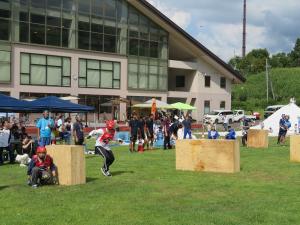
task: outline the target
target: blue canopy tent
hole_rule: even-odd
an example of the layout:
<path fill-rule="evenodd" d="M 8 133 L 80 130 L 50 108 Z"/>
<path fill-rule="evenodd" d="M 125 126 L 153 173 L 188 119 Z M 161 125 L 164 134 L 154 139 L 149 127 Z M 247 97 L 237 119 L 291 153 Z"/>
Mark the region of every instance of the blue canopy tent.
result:
<path fill-rule="evenodd" d="M 94 107 L 87 106 L 73 103 L 69 101 L 60 99 L 60 98 L 53 96 L 50 96 L 42 98 L 29 102 L 31 108 L 33 112 L 48 110 L 52 112 L 64 112 L 69 113 L 74 112 L 72 113 L 87 112 L 91 112 L 95 110 Z"/>
<path fill-rule="evenodd" d="M 0 112 L 27 112 L 32 110 L 30 106 L 31 106 L 29 102 L 17 99 L 6 95 L 0 94 Z"/>

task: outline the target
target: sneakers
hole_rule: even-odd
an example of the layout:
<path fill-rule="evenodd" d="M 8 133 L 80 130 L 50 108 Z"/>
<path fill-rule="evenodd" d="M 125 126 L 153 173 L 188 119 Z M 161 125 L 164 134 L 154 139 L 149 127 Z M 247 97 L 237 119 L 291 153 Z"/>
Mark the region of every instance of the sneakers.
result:
<path fill-rule="evenodd" d="M 110 172 L 105 170 L 102 166 L 101 168 L 101 171 L 104 176 L 111 177 L 112 176 Z"/>
<path fill-rule="evenodd" d="M 33 190 L 34 189 L 38 188 L 38 186 L 39 185 L 35 184 L 33 185 L 32 186 Z"/>

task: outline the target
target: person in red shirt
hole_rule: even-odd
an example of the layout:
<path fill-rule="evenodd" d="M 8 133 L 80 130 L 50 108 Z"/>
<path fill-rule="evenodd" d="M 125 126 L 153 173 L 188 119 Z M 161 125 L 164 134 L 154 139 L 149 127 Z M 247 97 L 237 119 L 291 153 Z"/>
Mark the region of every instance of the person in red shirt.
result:
<path fill-rule="evenodd" d="M 37 189 L 38 185 L 51 184 L 57 183 L 56 171 L 56 167 L 51 156 L 47 155 L 46 147 L 40 146 L 37 149 L 37 154 L 33 156 L 31 161 L 28 167 L 27 176 L 28 174 L 28 184 L 33 186 L 32 187 Z"/>

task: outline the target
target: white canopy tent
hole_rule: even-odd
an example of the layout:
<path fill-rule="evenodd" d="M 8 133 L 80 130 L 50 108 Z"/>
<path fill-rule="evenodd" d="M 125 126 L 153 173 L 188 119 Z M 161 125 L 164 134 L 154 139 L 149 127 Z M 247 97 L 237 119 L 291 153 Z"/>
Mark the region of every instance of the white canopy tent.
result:
<path fill-rule="evenodd" d="M 282 116 L 282 114 L 289 115 L 291 124 L 291 128 L 288 130 L 288 134 L 294 134 L 295 132 L 295 124 L 298 128 L 299 124 L 298 123 L 300 116 L 300 108 L 294 103 L 292 102 L 277 111 L 265 120 L 263 122 L 263 126 L 265 130 L 269 130 L 269 135 L 272 136 L 277 136 L 279 131 L 279 122 Z M 260 125 L 250 128 L 253 129 L 261 129 L 261 125 Z"/>

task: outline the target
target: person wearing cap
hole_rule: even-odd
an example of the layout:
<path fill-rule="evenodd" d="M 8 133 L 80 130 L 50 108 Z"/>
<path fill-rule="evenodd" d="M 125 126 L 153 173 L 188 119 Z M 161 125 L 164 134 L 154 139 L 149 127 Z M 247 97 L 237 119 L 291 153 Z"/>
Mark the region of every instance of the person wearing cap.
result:
<path fill-rule="evenodd" d="M 28 167 L 27 173 L 28 177 L 28 184 L 33 186 L 33 188 L 37 188 L 40 185 L 44 185 L 57 183 L 56 171 L 56 167 L 51 156 L 48 155 L 45 147 L 41 146 L 39 146 L 36 151 L 36 155 L 33 156 L 31 161 Z"/>
<path fill-rule="evenodd" d="M 36 126 L 38 129 L 38 134 L 39 146 L 43 146 L 50 145 L 51 143 L 51 129 L 55 128 L 54 127 L 54 121 L 49 117 L 49 113 L 46 109 L 43 113 L 43 117 L 39 119 Z"/>
<path fill-rule="evenodd" d="M 115 131 L 115 123 L 112 119 L 111 121 L 106 121 L 106 128 L 101 128 L 90 132 L 87 138 L 91 138 L 92 136 L 96 136 L 95 150 L 95 154 L 97 154 L 101 155 L 104 159 L 104 163 L 102 167 L 101 166 L 101 171 L 103 175 L 108 177 L 112 176 L 109 169 L 115 159 L 114 155 L 111 149 L 110 150 L 109 142 L 114 139 Z"/>
<path fill-rule="evenodd" d="M 73 134 L 75 145 L 83 145 L 84 141 L 84 136 L 83 125 L 81 121 L 81 117 L 78 115 L 76 115 L 75 120 L 76 118 L 76 122 L 73 125 Z"/>

